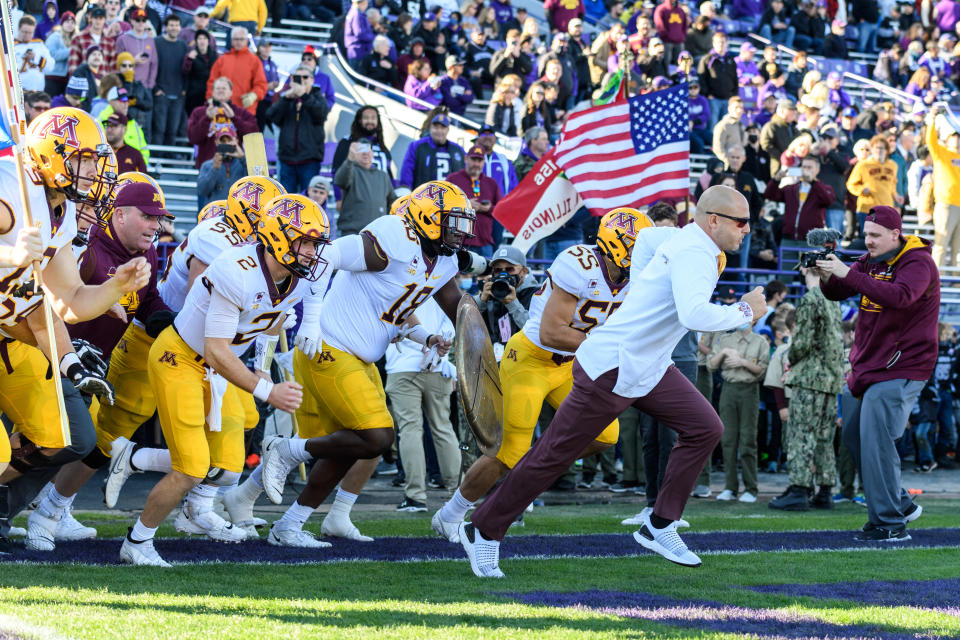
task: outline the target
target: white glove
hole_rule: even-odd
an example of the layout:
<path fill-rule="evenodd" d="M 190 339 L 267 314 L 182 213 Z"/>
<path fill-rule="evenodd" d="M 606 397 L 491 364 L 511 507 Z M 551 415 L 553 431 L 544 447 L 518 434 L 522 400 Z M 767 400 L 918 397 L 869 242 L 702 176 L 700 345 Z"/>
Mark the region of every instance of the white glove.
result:
<path fill-rule="evenodd" d="M 274 356 L 274 361 L 282 370 L 285 375 L 285 380 L 294 380 L 293 357 L 293 350 L 285 352 L 277 352 Z"/>
<path fill-rule="evenodd" d="M 444 378 L 451 378 L 455 381 L 457 378 L 457 371 L 455 365 L 448 359 L 443 359 L 440 364 L 439 371 Z"/>
<path fill-rule="evenodd" d="M 282 330 L 286 331 L 293 329 L 296 325 L 297 321 L 297 317 L 295 309 L 291 308 L 287 313 L 282 326 Z"/>
<path fill-rule="evenodd" d="M 313 294 L 304 298 L 303 307 L 303 316 L 300 327 L 294 341 L 294 345 L 306 356 L 311 359 L 315 357 L 322 345 L 320 322 L 320 313 L 322 306 L 322 296 Z"/>

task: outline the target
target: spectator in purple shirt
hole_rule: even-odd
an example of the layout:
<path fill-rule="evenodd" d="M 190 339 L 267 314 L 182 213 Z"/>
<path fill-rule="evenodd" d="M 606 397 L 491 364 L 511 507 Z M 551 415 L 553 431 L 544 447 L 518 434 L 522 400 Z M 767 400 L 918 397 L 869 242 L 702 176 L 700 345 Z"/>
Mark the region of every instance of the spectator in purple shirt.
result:
<path fill-rule="evenodd" d="M 923 54 L 918 61 L 918 66 L 927 68 L 930 72 L 931 76 L 943 79 L 948 75 L 949 69 L 949 65 L 945 59 L 940 56 L 939 46 L 934 45 Z"/>
<path fill-rule="evenodd" d="M 757 99 L 758 103 L 763 103 L 769 94 L 775 96 L 777 100 L 786 99 L 789 97 L 784 86 L 786 82 L 786 74 L 781 71 L 778 67 L 773 67 L 769 72 L 769 80 L 761 86 L 758 92 Z"/>
<path fill-rule="evenodd" d="M 754 60 L 756 49 L 754 45 L 749 42 L 745 42 L 740 46 L 740 51 L 736 59 L 736 65 L 739 85 L 744 86 L 750 84 L 762 84 L 762 80 L 756 63 Z"/>
<path fill-rule="evenodd" d="M 827 77 L 826 84 L 829 90 L 828 95 L 828 102 L 834 106 L 836 112 L 840 112 L 845 108 L 852 105 L 852 100 L 850 96 L 842 87 L 842 76 L 837 72 L 830 72 Z"/>
<path fill-rule="evenodd" d="M 448 107 L 450 112 L 459 115 L 464 115 L 467 106 L 473 102 L 474 96 L 470 84 L 467 79 L 463 77 L 464 65 L 464 60 L 452 54 L 447 56 L 445 62 L 446 72 L 440 79 L 438 88 L 441 96 L 440 102 Z"/>
<path fill-rule="evenodd" d="M 502 25 L 510 21 L 513 17 L 513 9 L 510 3 L 510 0 L 491 0 L 490 5 L 494 11 L 496 22 Z"/>
<path fill-rule="evenodd" d="M 960 18 L 960 3 L 953 0 L 939 0 L 936 4 L 934 11 L 934 15 L 941 33 L 949 33 L 953 32 Z"/>
<path fill-rule="evenodd" d="M 440 93 L 438 89 L 441 78 L 431 73 L 431 67 L 429 61 L 421 59 L 413 61 L 409 66 L 403 92 L 407 95 L 429 103 L 434 106 L 440 103 Z M 406 103 L 408 107 L 422 111 L 428 111 L 429 108 L 407 98 Z"/>
<path fill-rule="evenodd" d="M 350 65 L 356 70 L 361 60 L 372 50 L 372 43 L 375 35 L 368 19 L 365 14 L 368 4 L 368 0 L 352 0 L 351 8 L 347 13 L 344 28 L 344 43 Z"/>

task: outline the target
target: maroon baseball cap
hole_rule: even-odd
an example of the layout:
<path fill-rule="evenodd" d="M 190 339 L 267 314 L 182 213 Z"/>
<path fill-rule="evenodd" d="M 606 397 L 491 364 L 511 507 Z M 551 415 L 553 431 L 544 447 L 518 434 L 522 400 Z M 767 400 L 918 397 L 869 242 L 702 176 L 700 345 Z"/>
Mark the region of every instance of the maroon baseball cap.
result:
<path fill-rule="evenodd" d="M 114 208 L 125 207 L 133 207 L 137 208 L 147 215 L 162 217 L 174 220 L 174 216 L 165 209 L 163 196 L 152 184 L 137 182 L 132 182 L 122 186 L 119 191 L 114 204 Z"/>
<path fill-rule="evenodd" d="M 475 143 L 469 150 L 466 157 L 474 157 L 485 158 L 485 152 L 483 147 Z"/>
<path fill-rule="evenodd" d="M 893 207 L 883 205 L 879 205 L 870 209 L 865 221 L 875 223 L 885 228 L 892 230 L 898 230 L 902 232 L 902 219 L 900 213 Z"/>

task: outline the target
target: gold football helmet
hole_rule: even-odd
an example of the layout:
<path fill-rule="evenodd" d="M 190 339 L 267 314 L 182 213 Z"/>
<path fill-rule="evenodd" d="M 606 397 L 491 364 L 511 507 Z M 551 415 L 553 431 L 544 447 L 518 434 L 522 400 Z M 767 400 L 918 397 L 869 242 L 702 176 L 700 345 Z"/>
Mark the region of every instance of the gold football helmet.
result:
<path fill-rule="evenodd" d="M 631 256 L 636 237 L 640 229 L 654 226 L 649 217 L 645 214 L 636 209 L 628 207 L 620 207 L 610 211 L 601 218 L 596 243 L 601 252 L 628 275 L 631 262 Z"/>
<path fill-rule="evenodd" d="M 287 193 L 279 182 L 267 176 L 247 176 L 236 181 L 229 190 L 227 201 L 226 219 L 242 237 L 252 240 L 256 231 L 260 216 L 266 203 L 278 196 Z"/>
<path fill-rule="evenodd" d="M 445 181 L 430 181 L 416 188 L 410 194 L 404 218 L 422 240 L 432 243 L 435 249 L 442 255 L 452 255 L 462 247 L 465 237 L 472 237 L 476 219 L 476 215 L 466 195 L 460 187 Z"/>
<path fill-rule="evenodd" d="M 328 264 L 322 256 L 323 249 L 330 241 L 330 225 L 326 214 L 320 206 L 305 196 L 297 194 L 281 194 L 266 202 L 260 213 L 257 229 L 257 238 L 265 247 L 269 254 L 296 276 L 312 281 L 317 280 L 324 272 Z"/>
<path fill-rule="evenodd" d="M 225 216 L 227 209 L 227 200 L 214 200 L 203 207 L 198 214 L 198 223 L 202 222 L 205 220 Z"/>
<path fill-rule="evenodd" d="M 28 126 L 24 142 L 29 154 L 31 168 L 36 183 L 62 191 L 69 201 L 87 205 L 97 218 L 99 224 L 104 225 L 102 214 L 109 204 L 117 178 L 117 162 L 112 149 L 107 142 L 101 124 L 89 114 L 79 109 L 70 107 L 57 107 L 41 113 Z"/>

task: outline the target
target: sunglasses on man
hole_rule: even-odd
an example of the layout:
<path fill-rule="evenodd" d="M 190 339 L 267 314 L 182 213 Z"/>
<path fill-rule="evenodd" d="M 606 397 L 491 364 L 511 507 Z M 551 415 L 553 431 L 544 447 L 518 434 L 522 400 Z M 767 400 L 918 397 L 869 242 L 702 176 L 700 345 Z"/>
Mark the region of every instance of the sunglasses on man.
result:
<path fill-rule="evenodd" d="M 715 215 L 719 217 L 727 219 L 735 222 L 737 228 L 742 228 L 746 226 L 750 221 L 750 217 L 743 218 L 712 211 L 706 211 L 710 215 Z"/>

